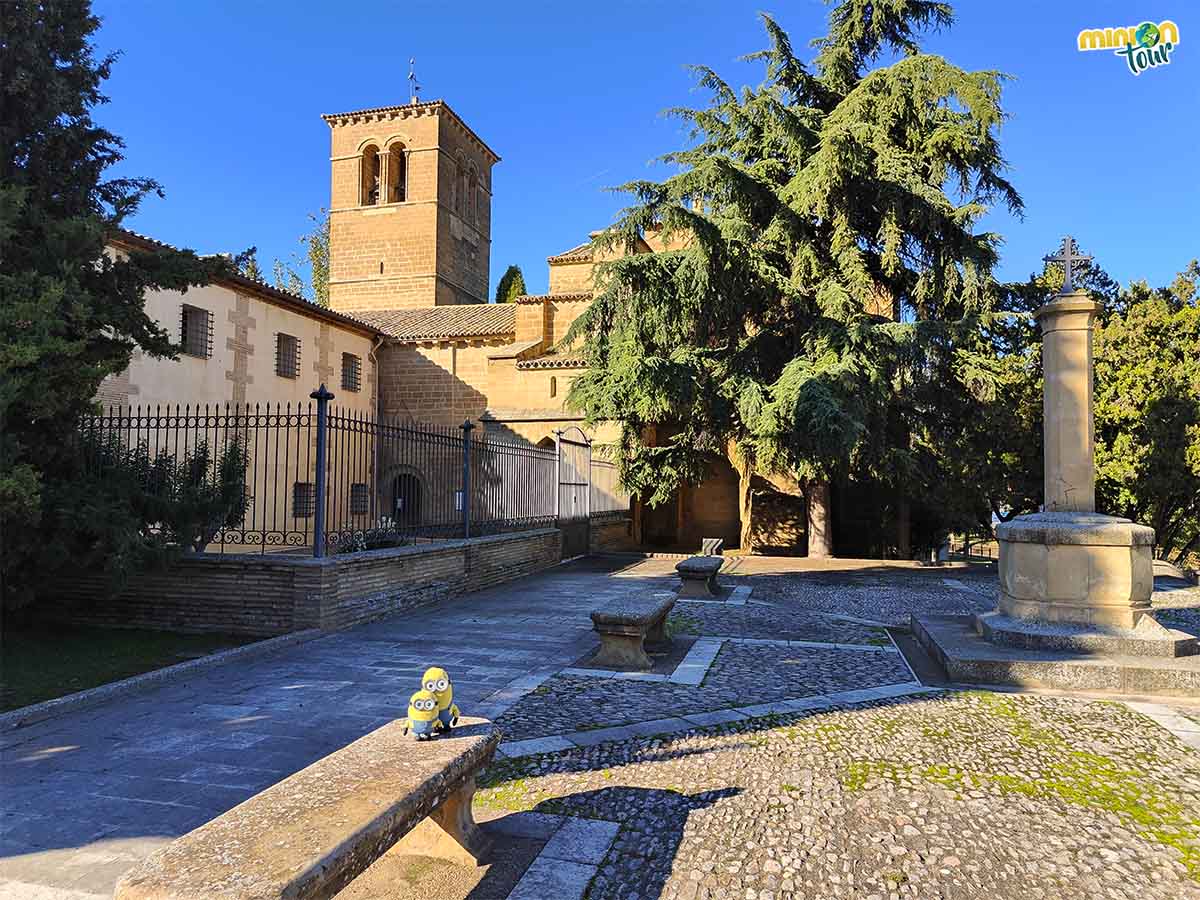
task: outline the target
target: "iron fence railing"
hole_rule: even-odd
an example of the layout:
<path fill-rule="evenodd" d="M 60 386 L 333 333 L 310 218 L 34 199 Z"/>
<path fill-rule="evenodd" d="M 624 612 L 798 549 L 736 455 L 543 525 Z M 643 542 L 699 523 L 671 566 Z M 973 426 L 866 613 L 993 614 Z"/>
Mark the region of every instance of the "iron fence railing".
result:
<path fill-rule="evenodd" d="M 630 496 L 620 485 L 617 465 L 609 461 L 593 458 L 590 465 L 590 514 L 592 519 L 620 518 L 630 513 Z"/>
<path fill-rule="evenodd" d="M 315 555 L 544 527 L 556 523 L 560 465 L 556 451 L 490 435 L 468 422 L 460 426 L 439 426 L 404 420 L 388 420 L 331 404 L 328 392 L 313 391 L 314 403 L 116 407 L 83 420 L 79 431 L 85 466 L 99 476 L 120 470 L 138 480 L 146 492 L 179 492 L 181 480 L 193 495 L 199 486 L 210 511 L 199 542 L 224 552 L 311 552 Z"/>

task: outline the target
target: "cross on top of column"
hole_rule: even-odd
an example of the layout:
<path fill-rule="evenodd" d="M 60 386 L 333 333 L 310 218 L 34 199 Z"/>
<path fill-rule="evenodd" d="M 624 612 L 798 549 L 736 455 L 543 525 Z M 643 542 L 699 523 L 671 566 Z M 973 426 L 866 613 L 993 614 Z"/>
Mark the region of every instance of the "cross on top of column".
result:
<path fill-rule="evenodd" d="M 1071 235 L 1064 238 L 1058 254 L 1045 256 L 1043 261 L 1063 264 L 1064 272 L 1064 281 L 1059 293 L 1064 294 L 1070 293 L 1074 290 L 1073 279 L 1073 269 L 1077 268 L 1078 264 L 1091 261 L 1094 257 L 1080 253 L 1077 245 Z"/>

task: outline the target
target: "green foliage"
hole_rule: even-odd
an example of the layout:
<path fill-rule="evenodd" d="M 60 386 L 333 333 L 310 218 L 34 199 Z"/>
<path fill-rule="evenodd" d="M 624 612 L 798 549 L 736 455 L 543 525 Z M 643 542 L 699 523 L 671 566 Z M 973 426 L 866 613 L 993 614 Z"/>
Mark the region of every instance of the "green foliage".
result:
<path fill-rule="evenodd" d="M 518 265 L 510 265 L 506 270 L 497 285 L 495 296 L 495 302 L 513 302 L 518 297 L 526 294 L 526 287 L 522 272 Z"/>
<path fill-rule="evenodd" d="M 323 307 L 329 307 L 329 235 L 330 222 L 327 210 L 322 209 L 319 216 L 310 213 L 308 217 L 313 226 L 312 230 L 298 238 L 303 250 L 303 260 L 295 254 L 287 261 L 277 259 L 273 262 L 272 275 L 275 287 L 305 298 Z M 306 267 L 309 273 L 307 282 L 301 273 Z"/>
<path fill-rule="evenodd" d="M 253 280 L 259 281 L 263 281 L 263 275 L 258 263 L 256 255 L 256 248 L 250 248 L 246 253 L 243 261 L 239 268 L 240 274 Z"/>
<path fill-rule="evenodd" d="M 240 524 L 251 499 L 246 480 L 248 457 L 242 442 L 231 440 L 215 453 L 203 442 L 178 454 L 140 444 L 129 448 L 120 435 L 110 432 L 96 438 L 86 431 L 73 441 L 76 465 L 47 486 L 51 510 L 36 562 L 48 572 L 67 558 L 85 569 L 104 571 L 113 590 L 130 574 L 148 567 L 165 565 L 185 550 L 203 551 L 221 528 Z"/>
<path fill-rule="evenodd" d="M 697 79 L 713 98 L 705 108 L 673 110 L 692 129 L 688 146 L 663 158 L 679 171 L 662 182 L 640 181 L 624 185 L 635 201 L 597 241 L 599 247 L 628 253 L 597 267 L 598 297 L 566 338 L 584 337 L 590 369 L 573 383 L 569 401 L 591 419 L 620 423 L 619 457 L 624 485 L 655 503 L 669 499 L 679 482 L 695 482 L 713 455 L 743 461 L 759 473 L 817 480 L 854 478 L 914 496 L 944 487 L 950 496 L 965 467 L 944 465 L 935 438 L 950 427 L 942 396 L 959 393 L 956 414 L 971 406 L 955 342 L 991 314 L 999 292 L 991 276 L 999 238 L 974 227 L 991 203 L 1020 212 L 1021 200 L 1006 179 L 997 140 L 1002 76 L 994 72 L 967 72 L 918 49 L 915 35 L 924 28 L 950 24 L 949 6 L 916 0 L 845 0 L 835 6 L 811 68 L 794 54 L 789 36 L 769 17 L 763 17 L 771 47 L 753 56 L 767 71 L 760 87 L 735 91 L 712 69 L 696 67 Z M 656 230 L 669 248 L 657 254 L 635 253 L 641 234 Z M 877 57 L 899 54 L 891 65 L 870 69 Z"/>
<path fill-rule="evenodd" d="M 53 504 L 63 499 L 56 485 L 74 466 L 71 437 L 81 416 L 91 411 L 100 381 L 125 369 L 136 347 L 152 357 L 173 356 L 176 350 L 165 331 L 143 311 L 143 296 L 147 290 L 186 290 L 228 271 L 229 261 L 164 248 L 117 257 L 104 254 L 106 239 L 149 193 L 162 193 L 154 181 L 141 178 L 106 178 L 106 172 L 124 157 L 121 139 L 92 121 L 92 109 L 107 101 L 100 88 L 113 66 L 114 56 L 97 57 L 90 41 L 99 24 L 86 0 L 62 0 L 52 3 L 16 0 L 6 3 L 0 21 L 0 291 L 0 524 L 4 540 L 0 574 L 5 606 L 27 599 L 40 574 L 31 567 L 43 544 L 65 538 L 55 528 L 73 529 L 78 521 Z"/>
<path fill-rule="evenodd" d="M 1182 564 L 1190 554 L 1200 554 L 1200 306 L 1196 301 L 1200 270 L 1194 260 L 1169 288 L 1152 290 L 1143 282 L 1135 282 L 1123 293 L 1117 311 L 1098 330 L 1095 342 L 1095 400 L 1097 499 L 1100 510 L 1150 525 L 1156 531 L 1156 553 Z"/>

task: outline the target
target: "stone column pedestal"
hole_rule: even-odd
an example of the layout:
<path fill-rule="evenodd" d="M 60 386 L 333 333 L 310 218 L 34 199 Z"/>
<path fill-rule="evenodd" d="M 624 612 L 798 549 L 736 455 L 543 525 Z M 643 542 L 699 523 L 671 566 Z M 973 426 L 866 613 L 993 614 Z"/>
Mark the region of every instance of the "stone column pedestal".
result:
<path fill-rule="evenodd" d="M 1123 519 L 1089 513 L 1051 512 L 1023 516 L 998 526 L 1000 599 L 997 610 L 1003 615 L 1049 623 L 1081 625 L 1087 627 L 1133 629 L 1150 610 L 1153 585 L 1152 547 L 1155 534 L 1151 528 Z"/>
<path fill-rule="evenodd" d="M 1083 291 L 1061 294 L 1036 312 L 1043 334 L 1044 399 L 1044 513 L 1020 517 L 997 528 L 999 545 L 1000 615 L 1053 626 L 1072 626 L 1085 629 L 1135 629 L 1150 611 L 1153 586 L 1152 548 L 1155 534 L 1151 528 L 1127 520 L 1095 514 L 1095 490 L 1092 345 L 1093 323 L 1099 306 Z M 1152 618 L 1145 626 L 1154 630 Z"/>

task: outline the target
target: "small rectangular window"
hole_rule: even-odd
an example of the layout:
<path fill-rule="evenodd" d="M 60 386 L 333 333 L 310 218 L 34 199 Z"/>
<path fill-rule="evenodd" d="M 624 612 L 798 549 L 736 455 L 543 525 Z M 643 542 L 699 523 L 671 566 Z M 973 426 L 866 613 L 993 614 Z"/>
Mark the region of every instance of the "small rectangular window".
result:
<path fill-rule="evenodd" d="M 212 354 L 213 333 L 211 312 L 201 308 L 183 304 L 181 314 L 180 343 L 184 354 L 199 358 L 210 358 Z"/>
<path fill-rule="evenodd" d="M 350 487 L 350 496 L 349 498 L 350 514 L 355 515 L 364 515 L 369 513 L 369 494 L 368 485 L 364 483 L 352 483 Z"/>
<path fill-rule="evenodd" d="M 341 384 L 343 389 L 352 392 L 360 392 L 361 382 L 361 360 L 358 356 L 348 353 L 342 353 L 342 379 Z"/>
<path fill-rule="evenodd" d="M 298 338 L 280 332 L 276 337 L 276 374 L 281 377 L 292 378 L 298 378 L 300 371 L 300 342 Z"/>
<path fill-rule="evenodd" d="M 301 482 L 295 482 L 293 488 L 293 496 L 292 505 L 294 518 L 309 518 L 315 514 L 315 483 Z"/>

